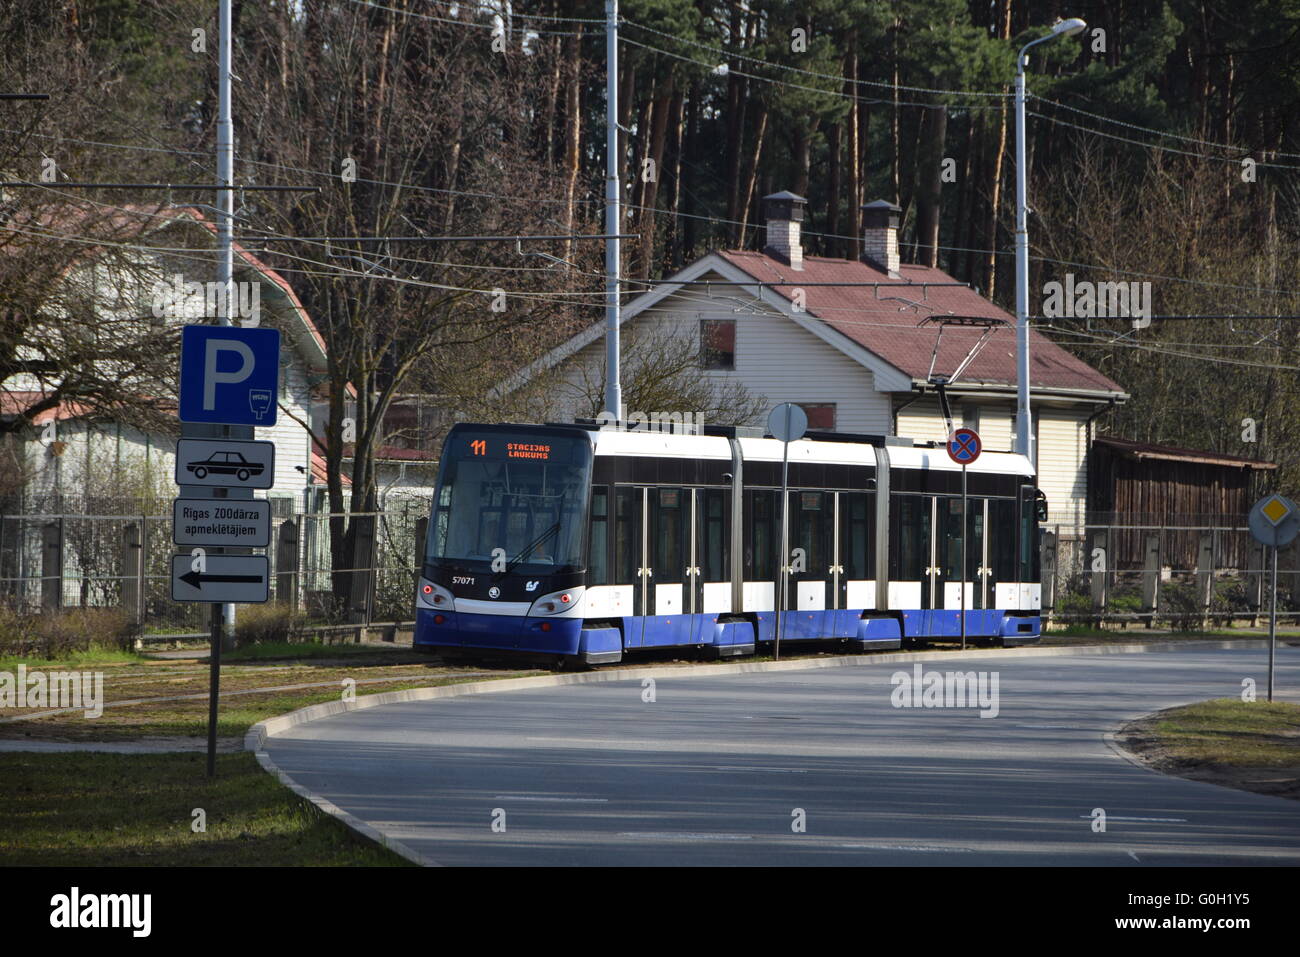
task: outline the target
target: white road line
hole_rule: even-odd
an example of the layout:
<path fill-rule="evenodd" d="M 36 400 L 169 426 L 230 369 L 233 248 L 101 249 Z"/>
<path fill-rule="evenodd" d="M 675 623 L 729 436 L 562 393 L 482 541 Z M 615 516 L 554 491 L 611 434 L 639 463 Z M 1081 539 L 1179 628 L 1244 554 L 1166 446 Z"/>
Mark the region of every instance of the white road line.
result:
<path fill-rule="evenodd" d="M 1187 819 L 1173 818 L 1138 817 L 1111 815 L 1107 814 L 1106 821 L 1152 822 L 1163 823 L 1187 823 Z M 1080 819 L 1091 820 L 1093 815 L 1079 815 Z"/>
<path fill-rule="evenodd" d="M 751 840 L 752 836 L 746 835 L 699 832 L 620 832 L 619 836 L 647 840 L 713 840 L 732 841 Z"/>
<path fill-rule="evenodd" d="M 949 852 L 960 853 L 971 852 L 972 848 L 959 847 L 919 845 L 863 844 L 841 844 L 837 847 L 848 849 L 893 850 L 920 852 Z"/>
<path fill-rule="evenodd" d="M 608 803 L 608 799 L 600 798 L 579 798 L 531 795 L 500 794 L 492 796 L 494 800 L 574 803 Z"/>
<path fill-rule="evenodd" d="M 793 773 L 798 774 L 807 773 L 807 769 L 776 768 L 744 766 L 715 766 L 709 769 L 721 771 L 745 771 L 779 773 Z"/>

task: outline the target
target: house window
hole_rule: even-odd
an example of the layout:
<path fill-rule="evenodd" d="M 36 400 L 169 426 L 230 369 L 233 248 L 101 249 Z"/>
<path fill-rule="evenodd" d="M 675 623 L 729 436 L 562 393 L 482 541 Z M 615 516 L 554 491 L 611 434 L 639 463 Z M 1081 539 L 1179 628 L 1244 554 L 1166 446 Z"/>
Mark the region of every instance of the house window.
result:
<path fill-rule="evenodd" d="M 700 321 L 701 368 L 713 370 L 735 370 L 735 319 L 704 319 Z"/>
<path fill-rule="evenodd" d="M 836 403 L 796 403 L 803 409 L 807 416 L 809 430 L 834 431 L 836 427 Z"/>

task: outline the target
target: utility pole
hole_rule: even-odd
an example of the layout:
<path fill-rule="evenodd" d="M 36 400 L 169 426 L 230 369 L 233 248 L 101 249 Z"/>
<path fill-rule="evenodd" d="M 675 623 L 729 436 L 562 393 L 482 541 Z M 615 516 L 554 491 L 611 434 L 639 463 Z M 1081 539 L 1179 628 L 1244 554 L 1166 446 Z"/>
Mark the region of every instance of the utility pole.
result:
<path fill-rule="evenodd" d="M 1017 402 L 1015 451 L 1027 457 L 1036 464 L 1036 450 L 1032 448 L 1032 433 L 1029 402 L 1030 382 L 1028 307 L 1028 284 L 1029 278 L 1026 193 L 1027 189 L 1025 97 L 1025 68 L 1028 50 L 1032 47 L 1060 36 L 1075 36 L 1087 27 L 1083 19 L 1071 18 L 1054 24 L 1050 33 L 1023 46 L 1017 55 L 1014 93 L 1016 141 L 1016 217 L 1015 240 L 1017 344 Z"/>
<path fill-rule="evenodd" d="M 622 420 L 622 407 L 620 377 L 620 305 L 619 300 L 620 278 L 620 170 L 618 110 L 618 0 L 606 0 L 607 97 L 606 256 L 606 364 L 605 407 L 617 422 Z"/>
<path fill-rule="evenodd" d="M 217 150 L 217 182 L 226 188 L 218 191 L 218 255 L 216 279 L 222 289 L 218 321 L 219 325 L 230 325 L 233 273 L 233 219 L 234 197 L 234 136 L 231 103 L 231 84 L 232 19 L 231 0 L 221 0 L 219 14 L 219 74 L 218 78 L 219 104 L 216 136 Z M 235 617 L 235 605 L 223 604 L 214 619 L 220 630 L 220 644 L 228 650 L 233 650 Z M 252 432 L 238 427 L 222 426 L 226 438 L 235 437 L 232 433 L 238 429 L 240 438 L 252 438 Z M 213 657 L 217 656 L 214 642 Z"/>

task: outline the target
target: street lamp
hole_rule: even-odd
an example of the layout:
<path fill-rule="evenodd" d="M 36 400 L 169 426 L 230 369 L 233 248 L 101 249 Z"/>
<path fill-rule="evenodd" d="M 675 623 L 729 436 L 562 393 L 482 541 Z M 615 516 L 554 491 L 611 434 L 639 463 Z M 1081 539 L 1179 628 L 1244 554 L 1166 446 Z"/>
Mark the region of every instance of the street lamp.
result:
<path fill-rule="evenodd" d="M 1087 27 L 1083 19 L 1071 18 L 1054 23 L 1050 33 L 1025 45 L 1017 56 L 1015 84 L 1016 140 L 1016 223 L 1015 244 L 1016 266 L 1017 378 L 1016 451 L 1030 458 L 1036 464 L 1035 450 L 1031 448 L 1031 423 L 1029 405 L 1028 262 L 1025 138 L 1025 65 L 1029 48 L 1060 36 L 1075 36 Z"/>

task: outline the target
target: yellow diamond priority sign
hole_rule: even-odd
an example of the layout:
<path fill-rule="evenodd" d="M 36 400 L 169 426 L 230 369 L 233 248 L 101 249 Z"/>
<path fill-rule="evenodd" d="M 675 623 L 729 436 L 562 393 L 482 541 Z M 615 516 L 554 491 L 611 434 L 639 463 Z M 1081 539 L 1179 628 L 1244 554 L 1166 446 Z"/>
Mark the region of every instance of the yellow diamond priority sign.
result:
<path fill-rule="evenodd" d="M 1273 527 L 1277 527 L 1288 515 L 1292 514 L 1292 509 L 1288 502 L 1280 496 L 1272 495 L 1262 505 L 1260 511 Z"/>
<path fill-rule="evenodd" d="M 1300 531 L 1300 510 L 1293 501 L 1279 494 L 1272 494 L 1258 501 L 1251 510 L 1248 517 L 1248 524 L 1255 540 L 1267 546 L 1284 547 L 1290 544 Z"/>

